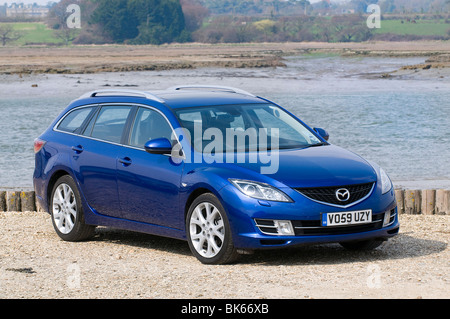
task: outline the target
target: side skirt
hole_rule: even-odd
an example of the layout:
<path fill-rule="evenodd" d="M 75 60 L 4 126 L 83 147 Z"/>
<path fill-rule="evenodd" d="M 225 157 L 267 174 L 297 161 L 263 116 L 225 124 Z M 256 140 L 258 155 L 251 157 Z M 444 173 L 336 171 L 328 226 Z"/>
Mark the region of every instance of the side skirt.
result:
<path fill-rule="evenodd" d="M 146 223 L 113 217 L 100 214 L 96 212 L 83 202 L 83 204 L 85 219 L 86 224 L 97 226 L 103 226 L 126 230 L 133 231 L 155 235 L 165 237 L 183 240 L 187 240 L 186 235 L 184 230 L 177 229 L 153 224 Z"/>

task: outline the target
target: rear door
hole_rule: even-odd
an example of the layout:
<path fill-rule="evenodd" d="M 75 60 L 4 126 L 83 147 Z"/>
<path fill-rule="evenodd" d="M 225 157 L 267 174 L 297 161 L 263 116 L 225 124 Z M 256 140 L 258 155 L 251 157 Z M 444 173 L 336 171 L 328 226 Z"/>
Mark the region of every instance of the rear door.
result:
<path fill-rule="evenodd" d="M 128 125 L 134 111 L 134 107 L 127 105 L 101 105 L 92 117 L 79 138 L 72 146 L 73 158 L 73 167 L 81 188 L 81 190 L 91 208 L 97 213 L 104 215 L 116 217 L 121 217 L 120 205 L 117 188 L 117 160 L 126 126 Z"/>

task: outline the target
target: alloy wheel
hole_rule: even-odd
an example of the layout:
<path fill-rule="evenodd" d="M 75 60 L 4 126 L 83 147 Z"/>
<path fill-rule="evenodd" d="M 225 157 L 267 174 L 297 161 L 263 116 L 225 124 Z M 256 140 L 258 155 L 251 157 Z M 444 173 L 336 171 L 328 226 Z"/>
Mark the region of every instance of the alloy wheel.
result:
<path fill-rule="evenodd" d="M 200 255 L 206 258 L 213 258 L 220 252 L 224 244 L 225 230 L 223 218 L 219 210 L 212 204 L 208 202 L 202 202 L 196 206 L 191 216 L 189 224 L 190 237 L 194 248 Z"/>
<path fill-rule="evenodd" d="M 74 192 L 68 184 L 62 183 L 56 189 L 53 198 L 52 206 L 55 225 L 62 234 L 66 234 L 70 233 L 74 226 L 76 221 L 77 215 L 77 204 Z"/>

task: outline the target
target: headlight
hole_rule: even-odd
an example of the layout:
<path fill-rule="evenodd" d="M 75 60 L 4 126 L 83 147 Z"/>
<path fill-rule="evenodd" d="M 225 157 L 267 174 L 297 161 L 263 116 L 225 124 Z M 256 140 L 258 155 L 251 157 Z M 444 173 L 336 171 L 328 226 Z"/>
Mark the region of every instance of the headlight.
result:
<path fill-rule="evenodd" d="M 390 179 L 384 170 L 380 167 L 380 173 L 382 190 L 382 194 L 384 194 L 391 190 L 392 186 L 392 183 Z"/>
<path fill-rule="evenodd" d="M 267 184 L 249 181 L 233 179 L 228 180 L 235 186 L 243 193 L 248 196 L 253 198 L 266 200 L 270 201 L 289 202 L 293 201 L 285 194 L 279 190 Z"/>

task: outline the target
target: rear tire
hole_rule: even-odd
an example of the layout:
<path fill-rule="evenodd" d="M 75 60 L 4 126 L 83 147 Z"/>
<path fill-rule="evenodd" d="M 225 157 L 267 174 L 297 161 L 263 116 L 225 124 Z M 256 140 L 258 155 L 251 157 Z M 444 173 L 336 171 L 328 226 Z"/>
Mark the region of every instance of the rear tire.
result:
<path fill-rule="evenodd" d="M 76 183 L 68 174 L 59 178 L 55 184 L 52 190 L 50 202 L 50 211 L 54 228 L 59 237 L 64 240 L 73 242 L 85 240 L 93 236 L 95 232 L 95 226 L 85 224 L 82 202 Z"/>
<path fill-rule="evenodd" d="M 226 264 L 237 260 L 238 254 L 233 244 L 230 226 L 227 216 L 223 207 L 217 197 L 209 193 L 201 195 L 194 200 L 189 209 L 186 220 L 186 230 L 189 247 L 194 256 L 201 262 L 205 264 Z"/>
<path fill-rule="evenodd" d="M 372 240 L 357 241 L 345 242 L 341 242 L 340 245 L 349 250 L 357 251 L 372 250 L 380 246 L 383 242 L 382 240 L 374 239 L 370 239 Z"/>

